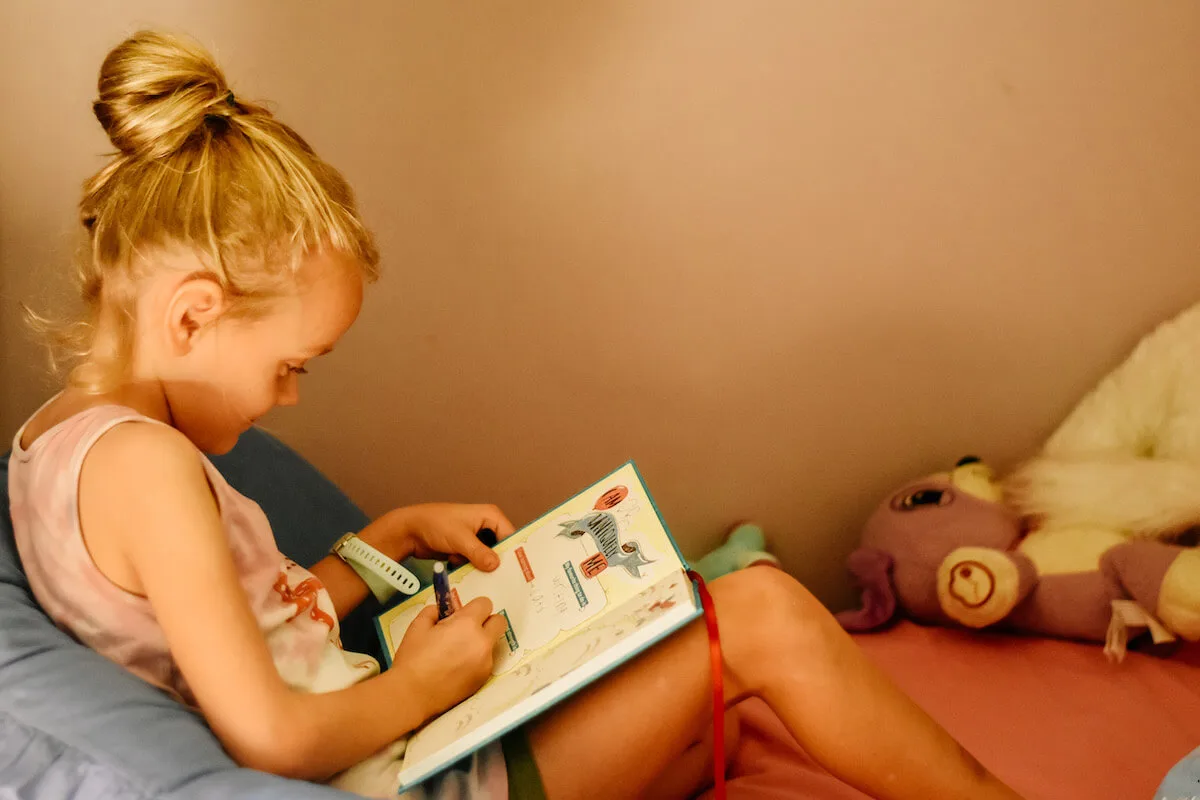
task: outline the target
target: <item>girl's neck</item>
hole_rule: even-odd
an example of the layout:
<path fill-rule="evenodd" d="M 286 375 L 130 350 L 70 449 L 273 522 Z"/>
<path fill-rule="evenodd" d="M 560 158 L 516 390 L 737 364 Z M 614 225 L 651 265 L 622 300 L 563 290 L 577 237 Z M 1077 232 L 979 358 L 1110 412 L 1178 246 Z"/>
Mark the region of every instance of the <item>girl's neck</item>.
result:
<path fill-rule="evenodd" d="M 160 382 L 127 382 L 105 392 L 97 394 L 88 393 L 80 389 L 68 388 L 64 391 L 56 403 L 52 416 L 66 418 L 87 408 L 103 405 L 121 405 L 132 409 L 150 418 L 169 424 L 173 421 L 166 395 Z"/>
<path fill-rule="evenodd" d="M 89 408 L 105 405 L 121 405 L 132 409 L 150 418 L 169 424 L 173 422 L 162 386 L 157 383 L 148 382 L 124 384 L 104 393 L 94 394 L 72 387 L 65 388 L 62 393 L 33 417 L 25 427 L 20 444 L 22 448 L 28 448 L 43 433 L 69 418 Z"/>
<path fill-rule="evenodd" d="M 102 403 L 110 403 L 129 407 L 148 417 L 169 424 L 174 422 L 165 390 L 159 381 L 145 381 L 123 384 L 102 396 Z"/>

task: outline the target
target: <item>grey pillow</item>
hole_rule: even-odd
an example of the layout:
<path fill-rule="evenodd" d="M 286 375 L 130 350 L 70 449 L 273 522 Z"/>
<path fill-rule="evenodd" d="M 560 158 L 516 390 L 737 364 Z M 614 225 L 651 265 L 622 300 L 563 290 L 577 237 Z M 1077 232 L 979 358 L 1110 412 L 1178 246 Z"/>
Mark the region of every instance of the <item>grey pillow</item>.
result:
<path fill-rule="evenodd" d="M 1198 748 L 1180 761 L 1167 775 L 1155 795 L 1155 800 L 1193 800 L 1200 795 L 1200 748 Z"/>
<path fill-rule="evenodd" d="M 266 800 L 314 800 L 353 796 L 319 785 L 287 780 L 235 766 L 201 718 L 58 630 L 32 598 L 16 553 L 9 516 L 7 455 L 0 459 L 0 796 L 6 800 L 52 800 L 56 798 L 262 798 Z M 366 522 L 362 513 L 309 463 L 266 433 L 251 429 L 230 454 L 214 461 L 233 486 L 259 503 L 270 518 L 282 550 L 303 565 L 317 561 L 341 532 L 358 529 Z M 378 653 L 378 644 L 370 623 L 373 608 L 366 606 L 350 618 L 343 639 L 348 646 Z"/>

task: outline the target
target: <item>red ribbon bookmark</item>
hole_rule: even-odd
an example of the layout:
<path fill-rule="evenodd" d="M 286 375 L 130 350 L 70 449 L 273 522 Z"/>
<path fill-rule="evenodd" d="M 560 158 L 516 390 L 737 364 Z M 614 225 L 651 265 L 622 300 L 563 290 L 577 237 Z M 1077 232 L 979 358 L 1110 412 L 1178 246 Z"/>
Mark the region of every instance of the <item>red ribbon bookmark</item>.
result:
<path fill-rule="evenodd" d="M 726 800 L 725 768 L 724 721 L 725 708 L 723 687 L 722 656 L 715 607 L 711 596 L 702 577 L 693 570 L 688 570 L 687 576 L 696 583 L 702 604 L 709 641 L 713 694 L 713 715 L 714 735 L 713 744 L 714 796 L 715 800 Z"/>

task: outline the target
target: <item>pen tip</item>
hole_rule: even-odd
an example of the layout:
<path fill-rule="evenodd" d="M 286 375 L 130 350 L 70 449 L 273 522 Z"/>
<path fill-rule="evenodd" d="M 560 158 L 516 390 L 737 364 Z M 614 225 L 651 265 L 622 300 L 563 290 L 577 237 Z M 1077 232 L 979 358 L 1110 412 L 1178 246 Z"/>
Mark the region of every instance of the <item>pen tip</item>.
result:
<path fill-rule="evenodd" d="M 445 571 L 445 567 L 443 563 L 438 561 L 433 564 L 433 571 L 436 573 L 441 573 Z"/>

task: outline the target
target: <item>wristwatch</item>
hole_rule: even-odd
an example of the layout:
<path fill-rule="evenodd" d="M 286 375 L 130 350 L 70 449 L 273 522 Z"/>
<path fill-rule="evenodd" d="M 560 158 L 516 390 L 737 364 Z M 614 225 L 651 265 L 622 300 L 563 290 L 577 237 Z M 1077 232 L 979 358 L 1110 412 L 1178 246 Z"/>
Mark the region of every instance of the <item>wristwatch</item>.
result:
<path fill-rule="evenodd" d="M 332 546 L 331 552 L 345 562 L 357 573 L 380 603 L 384 603 L 398 592 L 412 595 L 420 589 L 420 581 L 411 571 L 360 539 L 356 533 L 347 533 Z"/>

